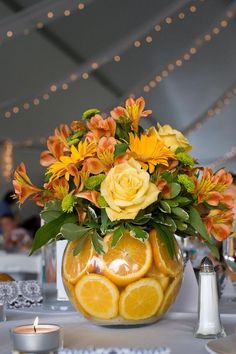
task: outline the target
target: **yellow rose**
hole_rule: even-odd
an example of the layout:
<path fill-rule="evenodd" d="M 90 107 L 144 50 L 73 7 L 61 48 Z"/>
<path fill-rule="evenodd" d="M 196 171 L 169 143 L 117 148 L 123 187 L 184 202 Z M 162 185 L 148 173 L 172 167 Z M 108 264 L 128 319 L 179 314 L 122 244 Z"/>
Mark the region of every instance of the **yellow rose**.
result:
<path fill-rule="evenodd" d="M 157 197 L 160 191 L 158 189 L 155 184 L 150 182 L 150 175 L 146 171 L 142 169 L 140 164 L 132 158 L 131 159 L 123 163 L 117 165 L 111 169 L 104 180 L 101 185 L 101 194 L 104 198 L 109 206 L 106 210 L 108 216 L 111 221 L 123 219 L 134 219 L 140 210 L 145 208 L 157 200 Z"/>
<path fill-rule="evenodd" d="M 177 148 L 181 147 L 182 148 L 186 151 L 190 151 L 192 148 L 191 144 L 189 142 L 181 132 L 172 128 L 170 125 L 166 125 L 160 126 L 162 125 L 158 124 L 158 134 L 161 139 L 165 144 L 171 151 L 175 152 Z"/>

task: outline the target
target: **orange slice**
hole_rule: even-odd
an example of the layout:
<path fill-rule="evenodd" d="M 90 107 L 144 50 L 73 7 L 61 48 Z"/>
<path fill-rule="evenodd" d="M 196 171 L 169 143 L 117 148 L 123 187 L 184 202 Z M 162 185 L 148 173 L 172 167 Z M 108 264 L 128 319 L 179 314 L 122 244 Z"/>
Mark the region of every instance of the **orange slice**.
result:
<path fill-rule="evenodd" d="M 101 275 L 95 274 L 90 274 L 82 277 L 78 282 L 75 287 L 75 295 L 78 301 L 84 310 L 90 315 L 96 318 L 103 319 L 111 319 L 117 316 L 118 312 L 118 308 L 119 292 L 117 288 L 110 280 L 105 277 Z"/>
<path fill-rule="evenodd" d="M 139 320 L 148 318 L 156 314 L 160 306 L 163 299 L 163 291 L 161 286 L 157 280 L 150 278 L 143 278 L 127 286 L 123 292 L 121 293 L 119 305 L 119 312 L 121 316 L 125 319 L 134 320 Z"/>
<path fill-rule="evenodd" d="M 174 277 L 182 271 L 183 267 L 182 259 L 180 251 L 176 240 L 174 238 L 174 242 L 176 246 L 176 257 L 172 258 L 171 257 L 165 244 L 159 235 L 156 231 L 157 230 L 152 230 L 149 235 L 150 242 L 151 242 L 154 259 L 156 265 L 159 271 L 163 273 L 172 277 Z"/>
<path fill-rule="evenodd" d="M 149 241 L 142 242 L 138 240 L 131 236 L 127 233 L 122 237 L 114 248 L 111 247 L 112 236 L 110 235 L 106 236 L 104 240 L 108 247 L 107 253 L 102 256 L 104 269 L 103 270 L 104 274 L 116 284 L 122 286 L 126 285 L 140 278 L 146 274 L 151 265 L 152 259 L 152 254 L 151 247 Z"/>
<path fill-rule="evenodd" d="M 74 256 L 73 253 L 74 249 L 77 245 L 77 241 L 73 241 L 69 242 L 64 255 L 63 264 L 63 275 L 65 279 L 73 284 L 75 284 L 80 277 L 86 272 L 91 265 L 91 261 L 93 254 L 93 248 L 90 239 L 87 239 L 85 242 L 82 250 L 78 255 Z"/>
<path fill-rule="evenodd" d="M 163 302 L 158 312 L 158 315 L 162 315 L 163 314 L 167 311 L 174 301 L 178 293 L 181 286 L 182 280 L 182 273 L 176 276 L 176 277 L 170 285 L 165 293 Z"/>
<path fill-rule="evenodd" d="M 147 277 L 154 278 L 158 280 L 164 292 L 167 288 L 170 282 L 170 277 L 158 271 L 157 267 L 155 263 L 152 263 L 152 265 L 147 274 Z"/>

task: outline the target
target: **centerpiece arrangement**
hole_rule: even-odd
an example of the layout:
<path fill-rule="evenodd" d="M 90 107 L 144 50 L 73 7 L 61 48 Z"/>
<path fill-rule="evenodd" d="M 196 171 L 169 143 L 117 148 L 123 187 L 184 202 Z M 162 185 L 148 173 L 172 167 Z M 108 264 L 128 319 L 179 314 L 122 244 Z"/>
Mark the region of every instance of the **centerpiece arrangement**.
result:
<path fill-rule="evenodd" d="M 39 187 L 33 184 L 27 174 L 25 166 L 22 162 L 16 169 L 13 182 L 16 196 L 22 204 L 29 197 L 42 207 L 41 217 L 45 223 L 36 233 L 31 254 L 50 242 L 68 239 L 68 244 L 64 253 L 62 272 L 65 287 L 72 304 L 88 318 L 106 324 L 118 324 L 143 323 L 155 321 L 165 313 L 173 302 L 181 286 L 183 270 L 183 262 L 179 247 L 174 235 L 182 237 L 197 236 L 208 246 L 213 255 L 219 256 L 215 240 L 221 241 L 229 236 L 233 219 L 233 197 L 227 190 L 232 182 L 232 176 L 222 169 L 214 173 L 210 168 L 199 167 L 195 159 L 188 154 L 192 147 L 183 134 L 167 125 L 152 127 L 145 130 L 139 124 L 141 118 L 149 116 L 152 112 L 144 109 L 145 100 L 141 97 L 136 100 L 132 98 L 127 99 L 124 107 L 115 107 L 109 117 L 104 118 L 97 109 L 91 109 L 83 113 L 81 120 L 73 121 L 70 126 L 62 125 L 48 138 L 46 151 L 41 153 L 40 164 L 46 167 L 44 187 Z"/>

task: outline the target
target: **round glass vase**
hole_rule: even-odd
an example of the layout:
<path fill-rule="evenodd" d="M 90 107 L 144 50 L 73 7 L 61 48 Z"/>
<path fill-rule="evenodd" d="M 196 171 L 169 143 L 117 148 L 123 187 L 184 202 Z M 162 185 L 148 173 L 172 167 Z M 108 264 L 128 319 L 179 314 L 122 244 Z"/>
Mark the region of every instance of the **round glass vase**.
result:
<path fill-rule="evenodd" d="M 74 250 L 78 244 L 78 240 L 69 242 L 65 250 L 62 263 L 62 276 L 65 288 L 69 298 L 74 307 L 88 319 L 93 322 L 100 325 L 141 325 L 155 322 L 165 314 L 174 301 L 180 289 L 183 275 L 183 261 L 180 249 L 174 237 L 175 257 L 170 256 L 165 244 L 155 230 L 151 230 L 148 241 L 143 242 L 131 236 L 128 231 L 123 235 L 114 248 L 112 244 L 112 234 L 105 235 L 104 241 L 106 248 L 106 254 L 100 255 L 94 251 L 89 237 L 85 242 L 79 254 L 73 255 Z"/>

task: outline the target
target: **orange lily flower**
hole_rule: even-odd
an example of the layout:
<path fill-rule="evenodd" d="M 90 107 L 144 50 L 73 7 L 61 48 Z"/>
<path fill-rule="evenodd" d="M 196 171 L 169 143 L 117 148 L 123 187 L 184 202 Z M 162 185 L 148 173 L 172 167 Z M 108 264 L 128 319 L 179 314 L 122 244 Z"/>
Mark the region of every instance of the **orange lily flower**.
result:
<path fill-rule="evenodd" d="M 110 166 L 114 163 L 114 158 L 115 146 L 117 143 L 116 139 L 112 137 L 103 137 L 99 140 L 97 148 L 97 155 L 98 157 L 105 165 Z"/>
<path fill-rule="evenodd" d="M 98 198 L 100 193 L 98 191 L 94 190 L 87 190 L 89 191 L 85 191 L 78 193 L 75 194 L 76 197 L 82 198 L 92 202 L 94 204 L 98 207 L 99 207 L 98 202 Z"/>
<path fill-rule="evenodd" d="M 213 206 L 217 206 L 221 202 L 224 200 L 223 193 L 232 183 L 232 177 L 230 173 L 222 169 L 214 174 L 211 168 L 203 168 L 203 173 L 200 180 L 194 179 L 195 183 L 195 192 L 198 198 L 198 203 L 201 203 L 205 201 L 209 204 Z"/>
<path fill-rule="evenodd" d="M 152 112 L 151 110 L 144 110 L 145 105 L 145 101 L 143 97 L 139 97 L 139 98 L 135 100 L 132 98 L 128 98 L 125 103 L 125 108 L 120 106 L 119 106 L 115 108 L 111 111 L 111 116 L 116 120 L 123 117 L 124 118 L 128 118 L 134 131 L 138 131 L 139 121 L 141 117 L 145 117 L 149 116 Z"/>
<path fill-rule="evenodd" d="M 15 192 L 15 196 L 19 199 L 19 203 L 22 204 L 24 203 L 26 199 L 32 195 L 37 193 L 41 193 L 42 191 L 41 189 L 32 183 L 26 172 L 26 169 L 24 163 L 22 162 L 16 169 L 14 173 L 13 185 L 14 187 Z"/>
<path fill-rule="evenodd" d="M 61 124 L 58 129 L 56 128 L 53 136 L 49 136 L 47 143 L 48 150 L 43 151 L 40 156 L 40 164 L 43 166 L 48 167 L 62 156 L 65 150 L 69 149 L 68 148 L 67 138 L 68 138 L 71 132 L 70 128 L 66 125 L 65 124 Z"/>
<path fill-rule="evenodd" d="M 233 220 L 233 216 L 234 216 L 233 212 L 228 210 L 227 211 L 217 210 L 219 209 L 214 209 L 209 212 L 208 216 L 204 218 L 204 222 L 209 234 L 213 235 L 216 240 L 221 241 L 222 241 L 227 238 L 230 234 L 232 228 Z"/>
<path fill-rule="evenodd" d="M 109 117 L 105 119 L 103 119 L 101 115 L 97 114 L 96 114 L 88 121 L 87 126 L 90 131 L 90 132 L 87 133 L 86 137 L 89 141 L 96 140 L 97 140 L 104 136 L 106 137 L 110 137 L 115 135 L 116 127 L 116 123 L 113 118 Z"/>

